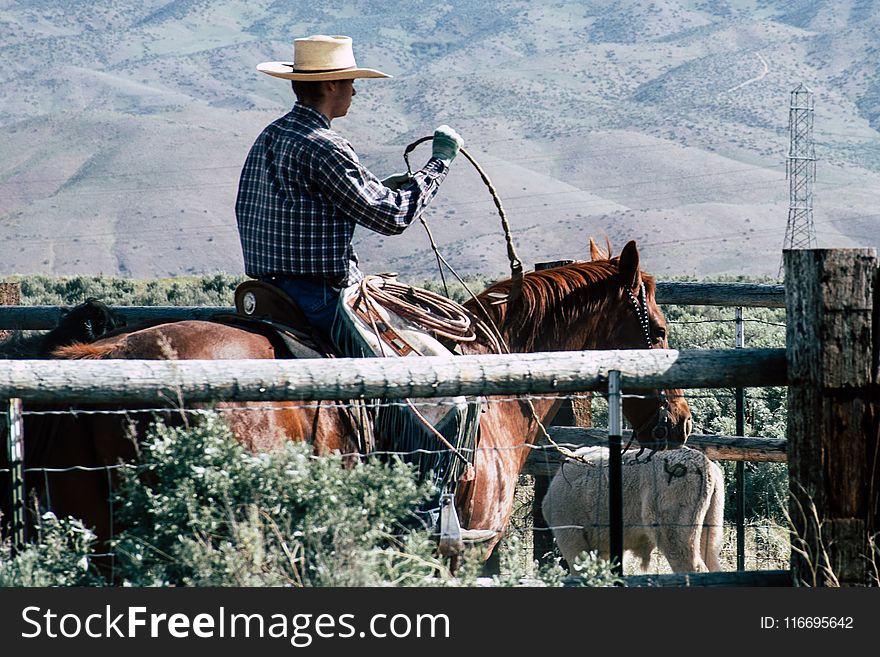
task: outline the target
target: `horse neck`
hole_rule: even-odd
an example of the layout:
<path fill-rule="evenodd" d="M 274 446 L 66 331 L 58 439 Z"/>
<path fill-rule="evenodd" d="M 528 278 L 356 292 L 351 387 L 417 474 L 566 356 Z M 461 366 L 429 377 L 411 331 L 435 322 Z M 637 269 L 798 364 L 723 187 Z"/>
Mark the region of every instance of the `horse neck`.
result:
<path fill-rule="evenodd" d="M 590 276 L 587 263 L 583 277 L 565 276 L 565 287 L 553 287 L 549 283 L 552 279 L 545 274 L 530 275 L 548 284 L 538 285 L 527 280 L 523 295 L 508 309 L 506 305 L 496 306 L 487 305 L 487 295 L 481 299 L 508 350 L 517 353 L 614 348 L 612 327 L 618 324 L 617 314 L 631 311 L 620 301 L 618 280 L 608 274 Z M 555 395 L 542 395 L 530 401 L 537 419 L 543 424 L 556 413 L 561 402 Z M 525 430 L 520 437 L 531 443 L 540 431 L 539 425 L 527 418 Z M 492 353 L 485 341 L 463 349 L 468 353 Z M 475 302 L 470 302 L 471 311 L 477 310 Z M 531 418 L 531 410 L 526 410 L 525 417 Z M 562 286 L 562 281 L 556 280 L 556 286 Z M 597 267 L 602 274 L 605 270 Z"/>
<path fill-rule="evenodd" d="M 567 288 L 559 289 L 548 284 L 532 286 L 508 308 L 506 304 L 494 307 L 485 305 L 505 344 L 511 352 L 531 352 L 613 348 L 610 327 L 616 324 L 615 317 L 618 312 L 627 312 L 628 308 L 620 308 L 616 279 L 608 277 L 589 282 L 585 280 L 572 281 L 570 276 L 566 283 Z"/>

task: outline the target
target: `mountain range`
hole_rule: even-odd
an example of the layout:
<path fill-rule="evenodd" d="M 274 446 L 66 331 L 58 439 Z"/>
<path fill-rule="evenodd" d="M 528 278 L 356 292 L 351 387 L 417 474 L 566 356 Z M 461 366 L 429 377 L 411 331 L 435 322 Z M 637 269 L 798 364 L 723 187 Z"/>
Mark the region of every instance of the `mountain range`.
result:
<path fill-rule="evenodd" d="M 587 258 L 589 237 L 621 247 L 628 239 L 638 240 L 646 270 L 661 276 L 776 276 L 789 213 L 789 111 L 791 91 L 803 84 L 813 92 L 816 165 L 814 224 L 819 247 L 880 246 L 880 0 L 559 1 L 491 0 L 303 2 L 299 0 L 39 0 L 0 0 L 0 81 L 3 87 L 0 116 L 0 274 L 117 275 L 138 278 L 244 271 L 233 213 L 240 166 L 261 128 L 288 110 L 294 100 L 288 83 L 257 73 L 258 62 L 291 59 L 293 38 L 318 33 L 352 35 L 359 64 L 390 72 L 391 80 L 360 80 L 350 114 L 332 125 L 352 143 L 365 165 L 381 177 L 404 169 L 403 148 L 445 122 L 455 128 L 496 189 L 511 226 L 517 251 L 527 267 L 547 260 Z M 460 273 L 502 276 L 508 267 L 498 210 L 475 169 L 460 156 L 425 217 L 442 252 Z M 358 230 L 355 243 L 365 271 L 394 271 L 411 280 L 436 277 L 436 260 L 423 227 L 416 225 L 394 238 Z M 425 145 L 411 154 L 418 167 L 431 151 Z"/>

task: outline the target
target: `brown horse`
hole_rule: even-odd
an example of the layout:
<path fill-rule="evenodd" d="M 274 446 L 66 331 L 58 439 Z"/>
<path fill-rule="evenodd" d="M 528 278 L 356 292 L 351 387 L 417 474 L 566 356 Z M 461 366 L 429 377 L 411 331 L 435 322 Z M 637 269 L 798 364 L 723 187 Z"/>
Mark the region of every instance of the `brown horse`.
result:
<path fill-rule="evenodd" d="M 491 300 L 510 291 L 511 281 L 498 283 L 485 291 L 480 297 L 510 352 L 537 352 L 608 349 L 668 348 L 666 320 L 656 303 L 654 278 L 640 271 L 640 257 L 635 241 L 628 242 L 618 258 L 611 258 L 590 240 L 592 262 L 581 262 L 542 271 L 531 272 L 524 277 L 521 297 L 512 304 L 491 305 Z M 541 429 L 540 424 L 552 420 L 562 401 L 547 398 L 534 400 L 532 405 L 514 401 L 490 403 L 480 422 L 480 441 L 475 465 L 477 476 L 469 485 L 460 489 L 457 500 L 463 524 L 470 528 L 495 529 L 498 533 L 490 548 L 496 544 L 507 525 L 512 509 L 517 478 L 530 449 L 510 449 L 533 444 Z M 683 445 L 691 431 L 692 422 L 688 406 L 680 390 L 663 390 L 668 406 L 661 403 L 661 394 L 626 397 L 623 410 L 641 446 L 656 449 L 674 448 Z M 477 343 L 464 348 L 467 353 L 489 353 L 487 345 Z M 658 423 L 669 422 L 662 436 L 657 433 Z M 476 313 L 479 304 L 472 302 L 467 305 Z"/>
<path fill-rule="evenodd" d="M 531 352 L 592 349 L 667 348 L 665 319 L 654 301 L 654 279 L 640 271 L 638 250 L 634 241 L 627 244 L 618 258 L 611 259 L 592 243 L 594 260 L 526 274 L 520 294 L 510 302 L 497 303 L 510 291 L 511 281 L 499 282 L 466 305 L 471 312 L 493 321 L 508 351 Z M 488 544 L 490 551 L 501 537 L 511 515 L 517 478 L 542 425 L 553 418 L 561 402 L 555 399 L 536 399 L 531 403 L 489 397 L 482 413 L 474 477 L 457 488 L 456 504 L 464 527 L 495 531 L 495 536 Z M 57 354 L 64 358 L 175 359 L 263 359 L 276 357 L 268 339 L 236 328 L 206 321 L 180 321 L 121 333 L 90 344 L 62 348 Z M 268 449 L 286 440 L 311 442 L 317 453 L 357 451 L 358 446 L 346 414 L 335 404 L 274 403 L 260 411 L 260 404 L 221 404 L 237 437 L 254 450 Z M 28 463 L 29 468 L 74 459 L 72 452 L 80 450 L 91 465 L 109 465 L 134 456 L 134 445 L 122 439 L 122 421 L 111 416 L 91 415 L 75 420 L 53 417 L 56 447 L 41 450 L 43 461 Z M 688 406 L 678 390 L 666 390 L 664 402 L 659 391 L 646 398 L 627 398 L 623 410 L 641 444 L 660 449 L 682 445 L 690 433 L 691 421 Z M 99 537 L 108 538 L 113 530 L 107 502 L 108 476 L 93 476 L 89 483 L 78 473 L 69 479 L 71 493 L 50 490 L 57 514 L 70 513 L 97 527 Z M 465 353 L 491 353 L 488 339 L 465 345 Z M 659 440 L 652 432 L 661 423 L 666 433 Z M 380 445 L 376 448 L 393 450 L 393 445 Z"/>

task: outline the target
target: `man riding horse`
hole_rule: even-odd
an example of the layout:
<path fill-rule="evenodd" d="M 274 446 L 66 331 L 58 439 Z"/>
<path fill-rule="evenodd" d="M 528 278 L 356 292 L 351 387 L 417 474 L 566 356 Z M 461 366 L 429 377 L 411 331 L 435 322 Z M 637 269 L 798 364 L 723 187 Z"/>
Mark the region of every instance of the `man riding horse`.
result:
<path fill-rule="evenodd" d="M 294 40 L 294 62 L 266 62 L 257 66 L 258 71 L 291 81 L 297 100 L 292 110 L 265 128 L 253 145 L 242 170 L 236 204 L 236 214 L 247 276 L 273 284 L 297 302 L 318 336 L 331 343 L 341 289 L 363 280 L 351 242 L 356 224 L 385 235 L 399 234 L 418 218 L 436 194 L 462 144 L 462 138 L 448 126 L 439 126 L 434 133 L 432 156 L 422 169 L 412 174 L 399 174 L 380 180 L 361 164 L 350 143 L 330 128 L 332 119 L 345 116 L 355 94 L 354 79 L 391 77 L 374 69 L 357 68 L 350 37 L 318 35 Z"/>

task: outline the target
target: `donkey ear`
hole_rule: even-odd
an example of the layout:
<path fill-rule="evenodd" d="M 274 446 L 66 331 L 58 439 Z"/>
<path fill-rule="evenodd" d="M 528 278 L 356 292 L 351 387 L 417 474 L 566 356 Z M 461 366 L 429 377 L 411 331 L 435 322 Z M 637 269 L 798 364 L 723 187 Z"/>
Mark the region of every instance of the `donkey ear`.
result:
<path fill-rule="evenodd" d="M 622 250 L 619 260 L 618 268 L 625 285 L 628 285 L 630 289 L 635 290 L 641 284 L 640 267 L 640 255 L 635 241 L 629 241 Z"/>

